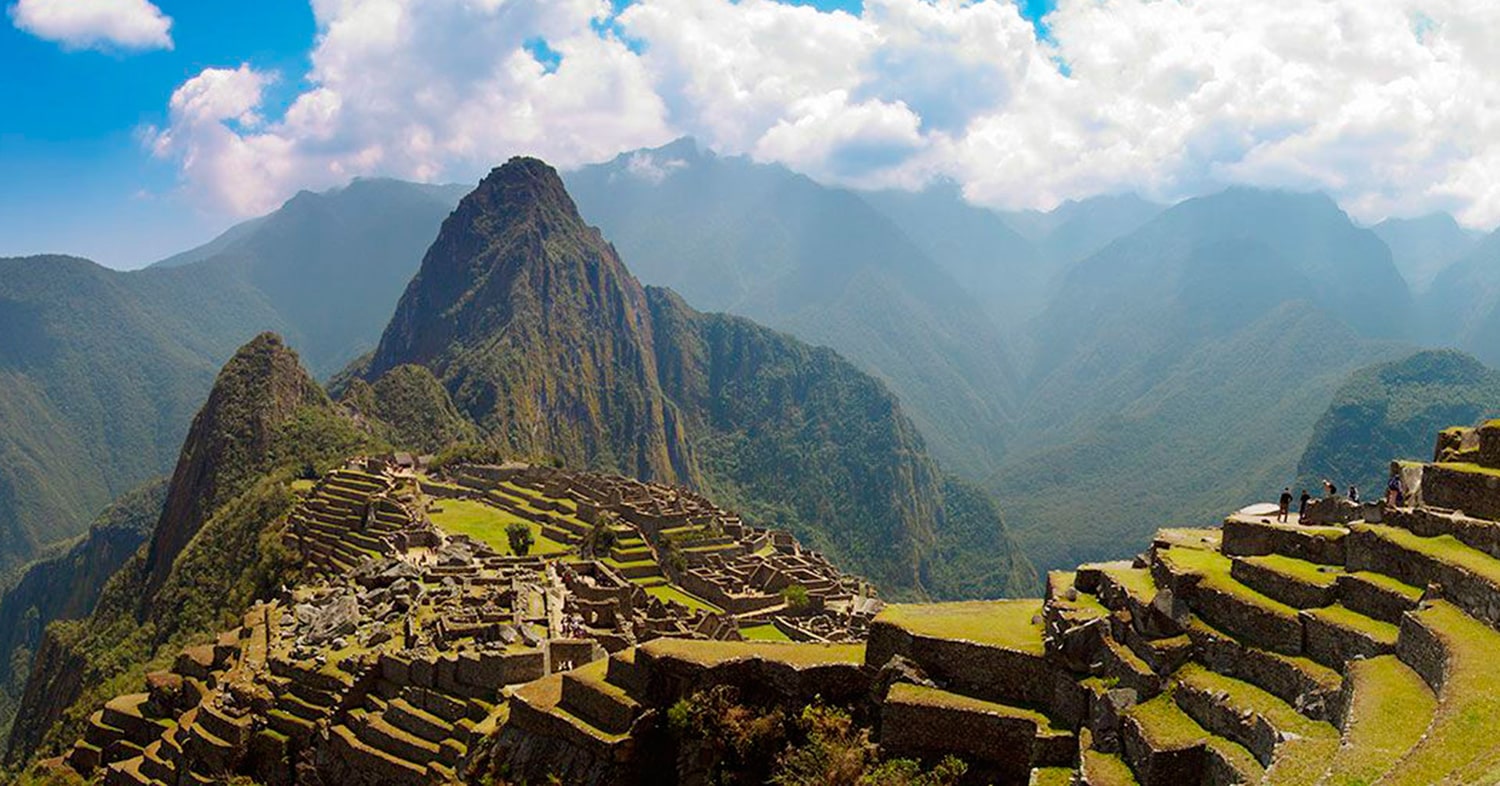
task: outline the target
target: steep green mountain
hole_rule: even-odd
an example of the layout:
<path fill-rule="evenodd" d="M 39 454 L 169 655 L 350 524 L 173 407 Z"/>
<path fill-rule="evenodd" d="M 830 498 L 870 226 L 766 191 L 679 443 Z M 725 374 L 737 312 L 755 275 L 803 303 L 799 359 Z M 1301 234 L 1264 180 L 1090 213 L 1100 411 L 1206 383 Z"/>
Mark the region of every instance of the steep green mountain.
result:
<path fill-rule="evenodd" d="M 194 411 L 208 391 L 217 368 L 246 340 L 267 329 L 299 337 L 312 347 L 313 369 L 327 374 L 372 347 L 401 290 L 458 195 L 453 189 L 387 181 L 358 181 L 344 189 L 323 194 L 300 194 L 273 214 L 240 225 L 209 244 L 142 271 L 119 272 L 68 256 L 0 259 L 0 387 L 0 577 L 12 573 L 47 547 L 82 533 L 91 517 L 114 497 L 170 469 Z"/>
<path fill-rule="evenodd" d="M 1428 342 L 1455 347 L 1472 354 L 1487 364 L 1500 364 L 1500 231 L 1485 237 L 1466 255 L 1440 272 L 1419 301 L 1422 335 Z"/>
<path fill-rule="evenodd" d="M 291 563 L 275 534 L 265 530 L 293 505 L 290 481 L 306 467 L 325 472 L 329 462 L 371 446 L 368 437 L 341 415 L 278 337 L 264 333 L 239 350 L 221 371 L 185 442 L 151 538 L 107 581 L 91 614 L 84 619 L 56 622 L 45 630 L 6 749 L 9 764 L 23 762 L 47 740 L 74 740 L 87 714 L 120 685 L 138 681 L 149 667 L 237 618 L 252 599 L 270 594 L 286 576 Z"/>
<path fill-rule="evenodd" d="M 346 187 L 322 193 L 300 192 L 274 213 L 236 226 L 210 243 L 159 262 L 156 266 L 211 265 L 231 270 L 275 307 L 283 322 L 288 340 L 300 348 L 312 372 L 322 377 L 344 366 L 349 360 L 372 348 L 396 301 L 441 222 L 468 189 L 462 186 L 431 186 L 384 179 L 357 179 Z"/>
<path fill-rule="evenodd" d="M 662 148 L 624 154 L 611 162 L 567 174 L 568 184 L 586 218 L 600 226 L 646 283 L 670 287 L 701 308 L 740 314 L 814 344 L 827 345 L 892 387 L 940 460 L 965 474 L 978 475 L 995 466 L 1010 428 L 1015 375 L 1008 345 L 983 305 L 887 218 L 854 193 L 823 187 L 780 166 L 758 165 L 744 158 L 722 158 L 701 150 L 689 139 Z"/>
<path fill-rule="evenodd" d="M 1449 350 L 1422 351 L 1398 360 L 1358 370 L 1339 388 L 1327 410 L 1320 417 L 1297 466 L 1298 485 L 1314 490 L 1322 478 L 1331 478 L 1342 488 L 1357 484 L 1368 499 L 1382 494 L 1390 460 L 1395 457 L 1426 460 L 1433 454 L 1433 435 L 1452 424 L 1473 424 L 1500 414 L 1500 373 L 1465 354 Z"/>
<path fill-rule="evenodd" d="M 448 219 L 400 303 L 376 351 L 358 373 L 372 380 L 405 363 L 430 368 L 458 406 L 498 447 L 519 456 L 560 457 L 570 465 L 620 470 L 642 477 L 682 481 L 710 490 L 759 519 L 781 524 L 827 549 L 831 558 L 865 573 L 891 595 L 999 594 L 1035 581 L 1029 567 L 1010 545 L 994 505 L 956 486 L 950 499 L 942 475 L 891 392 L 826 349 L 814 349 L 745 320 L 696 312 L 668 291 L 642 288 L 598 230 L 585 224 L 555 171 L 534 159 L 515 159 L 492 172 Z M 972 552 L 973 572 L 963 576 L 938 556 Z"/>
<path fill-rule="evenodd" d="M 276 326 L 280 320 L 264 300 L 224 270 L 200 268 L 119 273 L 80 259 L 64 257 L 0 259 L 0 362 L 0 569 L 15 567 L 48 545 L 80 534 L 92 516 L 113 498 L 168 468 L 193 411 L 210 385 L 216 364 L 251 334 L 246 325 Z"/>
<path fill-rule="evenodd" d="M 87 535 L 60 555 L 30 565 L 16 584 L 0 595 L 0 740 L 8 735 L 16 705 L 19 700 L 44 628 L 54 620 L 80 618 L 90 613 L 105 583 L 145 540 L 162 512 L 167 484 L 163 477 L 121 496 L 94 520 Z"/>
<path fill-rule="evenodd" d="M 1424 217 L 1405 219 L 1394 218 L 1383 221 L 1371 228 L 1390 248 L 1394 262 L 1415 293 L 1425 290 L 1436 276 L 1475 247 L 1481 236 L 1461 227 L 1450 214 L 1436 213 Z"/>
<path fill-rule="evenodd" d="M 359 377 L 349 381 L 340 401 L 366 419 L 367 426 L 384 440 L 395 446 L 421 453 L 434 453 L 454 443 L 473 442 L 478 436 L 477 429 L 457 408 L 442 385 L 426 367 L 414 365 L 400 365 L 385 374 L 372 384 Z"/>

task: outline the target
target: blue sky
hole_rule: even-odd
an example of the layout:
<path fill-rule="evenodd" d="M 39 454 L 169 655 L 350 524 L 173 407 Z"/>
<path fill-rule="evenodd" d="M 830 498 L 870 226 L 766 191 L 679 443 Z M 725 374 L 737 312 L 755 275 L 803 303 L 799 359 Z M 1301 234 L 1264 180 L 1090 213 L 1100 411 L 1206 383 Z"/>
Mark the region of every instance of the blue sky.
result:
<path fill-rule="evenodd" d="M 1500 20 L 1487 0 L 1370 0 L 1191 2 L 1176 0 L 873 0 L 613 0 L 614 15 L 601 23 L 598 0 L 510 0 L 501 4 L 427 0 L 353 0 L 310 7 L 308 0 L 208 3 L 195 0 L 0 0 L 0 255 L 70 252 L 116 267 L 137 267 L 204 241 L 238 220 L 272 209 L 299 189 L 333 188 L 360 174 L 465 182 L 511 154 L 528 153 L 571 167 L 689 135 L 721 154 L 746 154 L 840 186 L 918 188 L 937 179 L 954 181 L 972 203 L 1002 209 L 1049 208 L 1065 200 L 1130 190 L 1167 202 L 1238 184 L 1325 191 L 1362 222 L 1448 210 L 1474 229 L 1500 225 L 1500 60 Z"/>
<path fill-rule="evenodd" d="M 307 69 L 316 31 L 312 12 L 306 0 L 258 0 L 254 3 L 206 3 L 195 0 L 157 0 L 156 4 L 171 20 L 172 48 L 145 51 L 72 49 L 19 30 L 9 17 L 0 29 L 0 73 L 23 76 L 0 80 L 0 222 L 0 256 L 57 251 L 87 256 L 110 266 L 131 267 L 147 263 L 207 239 L 232 220 L 221 214 L 197 209 L 178 189 L 178 164 L 151 156 L 141 137 L 141 128 L 166 125 L 168 101 L 176 87 L 208 67 L 235 67 L 244 62 L 280 75 L 267 101 L 273 109 L 290 101 Z M 858 0 L 820 0 L 801 4 L 860 13 Z M 1027 9 L 1039 17 L 1044 4 L 1028 0 Z"/>

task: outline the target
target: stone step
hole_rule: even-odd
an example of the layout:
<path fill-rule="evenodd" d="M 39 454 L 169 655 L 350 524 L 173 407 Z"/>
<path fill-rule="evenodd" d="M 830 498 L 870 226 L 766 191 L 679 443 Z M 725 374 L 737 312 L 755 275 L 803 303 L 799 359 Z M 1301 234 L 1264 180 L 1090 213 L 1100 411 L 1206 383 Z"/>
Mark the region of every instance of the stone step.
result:
<path fill-rule="evenodd" d="M 422 739 L 438 744 L 458 733 L 452 724 L 432 714 L 413 706 L 404 699 L 398 698 L 391 701 L 384 713 L 385 720 L 394 726 Z"/>
<path fill-rule="evenodd" d="M 1339 602 L 1347 608 L 1369 617 L 1398 626 L 1405 612 L 1416 609 L 1423 593 L 1421 589 L 1401 582 L 1387 575 L 1365 571 L 1340 574 L 1337 588 Z"/>
<path fill-rule="evenodd" d="M 162 754 L 163 742 L 157 741 L 144 748 L 140 772 L 148 778 L 165 783 L 175 783 L 177 779 L 176 761 Z"/>
<path fill-rule="evenodd" d="M 606 681 L 608 659 L 596 661 L 563 674 L 560 707 L 570 713 L 611 734 L 625 734 L 641 711 L 641 706 L 621 688 Z"/>
<path fill-rule="evenodd" d="M 978 699 L 935 688 L 904 683 L 893 684 L 880 709 L 880 746 L 892 756 L 931 759 L 954 755 L 971 762 L 971 766 L 998 782 L 1026 781 L 1033 767 L 1070 765 L 1077 749 L 1077 739 L 1069 732 L 1057 730 L 1046 716 L 1031 710 Z"/>
<path fill-rule="evenodd" d="M 106 768 L 103 780 L 104 786 L 151 786 L 152 780 L 141 772 L 142 759 L 138 756 L 111 764 Z"/>
<path fill-rule="evenodd" d="M 1450 535 L 1469 546 L 1493 556 L 1500 557 L 1500 522 L 1467 516 L 1459 512 L 1421 507 L 1417 508 L 1397 508 L 1386 512 L 1381 523 L 1409 530 L 1419 536 L 1430 537 Z"/>
<path fill-rule="evenodd" d="M 1149 698 L 1160 692 L 1163 680 L 1150 666 L 1125 645 L 1120 643 L 1111 635 L 1103 638 L 1103 646 L 1100 651 L 1099 673 L 1119 687 L 1133 689 L 1142 699 Z"/>
<path fill-rule="evenodd" d="M 437 743 L 422 739 L 391 724 L 382 715 L 366 713 L 363 709 L 350 712 L 349 725 L 361 740 L 372 747 L 414 764 L 424 766 L 425 762 L 438 758 L 443 753 Z"/>
<path fill-rule="evenodd" d="M 1074 769 L 1069 767 L 1046 767 L 1044 768 L 1036 768 L 1031 771 L 1026 786 L 1072 786 L 1076 774 Z"/>
<path fill-rule="evenodd" d="M 1491 520 L 1500 520 L 1500 471 L 1472 463 L 1458 462 L 1441 462 L 1424 465 L 1422 473 L 1421 496 L 1423 504 L 1455 511 L 1461 511 L 1472 517 Z"/>
<path fill-rule="evenodd" d="M 1204 550 L 1173 548 L 1154 550 L 1152 565 L 1159 584 L 1168 587 L 1198 615 L 1214 627 L 1227 632 L 1249 645 L 1288 655 L 1300 655 L 1302 650 L 1302 624 L 1296 609 L 1250 588 L 1231 577 L 1231 560 L 1221 554 Z"/>
<path fill-rule="evenodd" d="M 402 689 L 400 697 L 412 706 L 451 724 L 456 724 L 469 715 L 469 702 L 454 698 L 438 691 L 418 686 L 407 686 Z"/>
<path fill-rule="evenodd" d="M 1250 683 L 1292 705 L 1310 719 L 1328 721 L 1340 716 L 1343 679 L 1340 673 L 1304 656 L 1290 656 L 1249 646 L 1200 620 L 1195 620 L 1190 624 L 1188 633 L 1197 651 L 1196 660 L 1216 672 Z"/>
<path fill-rule="evenodd" d="M 72 769 L 86 776 L 93 773 L 102 763 L 102 749 L 84 739 L 80 739 L 69 750 L 65 757 L 65 761 Z"/>
<path fill-rule="evenodd" d="M 1345 564 L 1344 539 L 1348 531 L 1342 527 L 1275 523 L 1269 517 L 1251 517 L 1235 515 L 1226 519 L 1223 526 L 1222 554 L 1237 556 L 1262 556 L 1276 554 L 1315 563 L 1341 566 Z"/>
<path fill-rule="evenodd" d="M 1124 759 L 1141 786 L 1176 786 L 1206 782 L 1208 773 L 1228 770 L 1238 773 L 1239 782 L 1258 782 L 1262 774 L 1262 767 L 1243 746 L 1207 731 L 1177 705 L 1170 694 L 1164 694 L 1125 710 L 1121 723 L 1121 739 Z"/>
<path fill-rule="evenodd" d="M 1231 577 L 1243 584 L 1265 595 L 1295 608 L 1304 609 L 1331 605 L 1337 600 L 1336 588 L 1339 577 L 1343 572 L 1341 568 L 1309 562 L 1277 554 L 1261 556 L 1237 557 L 1232 558 Z"/>
<path fill-rule="evenodd" d="M 1322 781 L 1330 786 L 1341 784 L 1374 783 L 1394 766 L 1421 738 L 1432 722 L 1437 703 L 1435 695 L 1418 674 L 1393 656 L 1387 655 L 1349 663 L 1347 708 L 1343 722 L 1343 742 Z"/>
<path fill-rule="evenodd" d="M 607 659 L 606 679 L 609 683 L 622 689 L 628 695 L 639 700 L 644 694 L 646 687 L 646 675 L 644 670 L 636 665 L 636 648 L 630 648 L 616 653 Z"/>
<path fill-rule="evenodd" d="M 1339 734 L 1331 724 L 1310 720 L 1279 698 L 1248 683 L 1219 674 L 1193 663 L 1177 673 L 1172 695 L 1177 704 L 1202 727 L 1244 746 L 1267 771 L 1268 777 L 1277 784 L 1317 784 L 1339 745 Z"/>
<path fill-rule="evenodd" d="M 1500 692 L 1494 691 L 1493 668 L 1495 653 L 1500 652 L 1500 633 L 1446 601 L 1431 601 L 1402 619 L 1396 655 L 1437 692 L 1438 704 L 1432 722 L 1423 738 L 1391 768 L 1383 784 L 1430 784 L 1439 782 L 1500 750 Z"/>
<path fill-rule="evenodd" d="M 353 768 L 366 770 L 376 782 L 398 784 L 422 784 L 427 782 L 427 770 L 423 767 L 365 743 L 347 725 L 340 724 L 330 727 L 329 741 L 336 755 L 344 757 Z"/>
<path fill-rule="evenodd" d="M 1500 625 L 1500 560 L 1462 543 L 1451 536 L 1423 537 L 1403 529 L 1381 525 L 1356 524 L 1350 540 L 1350 570 L 1366 570 L 1387 575 L 1403 583 L 1418 587 L 1438 584 L 1442 586 L 1442 596 L 1466 612 L 1491 625 Z"/>
<path fill-rule="evenodd" d="M 1189 636 L 1185 633 L 1163 638 L 1148 638 L 1139 632 L 1130 624 L 1116 624 L 1112 626 L 1115 639 L 1123 643 L 1156 674 L 1163 675 L 1170 674 L 1193 657 L 1193 644 Z"/>
<path fill-rule="evenodd" d="M 1302 610 L 1301 614 L 1304 630 L 1304 649 L 1306 656 L 1333 669 L 1343 669 L 1345 662 L 1355 658 L 1365 658 L 1394 653 L 1398 630 L 1396 626 L 1355 612 L 1341 605 L 1335 605 L 1324 608 Z"/>

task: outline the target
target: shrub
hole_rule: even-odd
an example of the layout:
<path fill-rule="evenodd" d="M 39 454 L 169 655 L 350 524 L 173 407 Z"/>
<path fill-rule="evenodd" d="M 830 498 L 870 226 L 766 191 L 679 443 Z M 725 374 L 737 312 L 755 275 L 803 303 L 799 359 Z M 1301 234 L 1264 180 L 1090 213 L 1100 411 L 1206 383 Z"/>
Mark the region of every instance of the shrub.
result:
<path fill-rule="evenodd" d="M 812 603 L 805 585 L 793 584 L 782 590 L 782 596 L 790 612 L 799 613 L 808 609 Z"/>
<path fill-rule="evenodd" d="M 507 539 L 512 550 L 517 555 L 526 557 L 535 541 L 534 535 L 528 526 L 519 522 L 514 522 L 507 526 L 505 530 Z"/>

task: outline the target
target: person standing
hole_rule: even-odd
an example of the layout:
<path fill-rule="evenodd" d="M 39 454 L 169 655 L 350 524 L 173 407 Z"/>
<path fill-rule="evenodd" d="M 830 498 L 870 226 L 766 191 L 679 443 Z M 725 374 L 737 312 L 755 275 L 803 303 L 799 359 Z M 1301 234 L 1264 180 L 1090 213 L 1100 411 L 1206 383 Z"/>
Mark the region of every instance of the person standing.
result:
<path fill-rule="evenodd" d="M 1298 513 L 1300 522 L 1305 515 L 1311 497 L 1307 490 L 1303 489 L 1300 497 Z"/>
<path fill-rule="evenodd" d="M 1293 499 L 1289 487 L 1284 487 L 1279 499 L 1278 522 L 1287 522 L 1291 503 Z"/>
<path fill-rule="evenodd" d="M 1359 503 L 1359 492 L 1357 486 L 1351 484 L 1349 488 L 1349 500 L 1355 503 Z"/>

